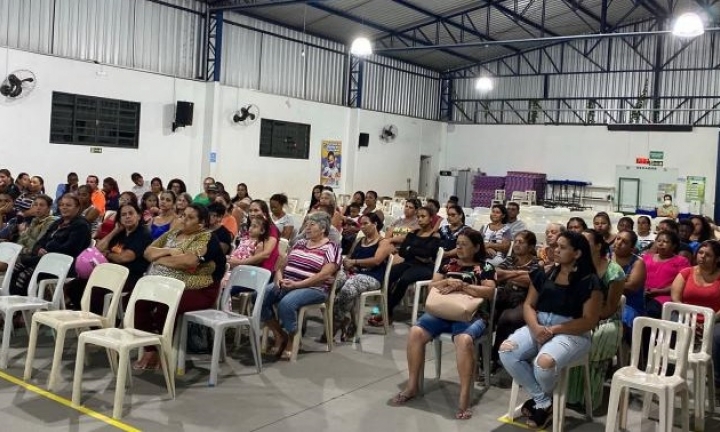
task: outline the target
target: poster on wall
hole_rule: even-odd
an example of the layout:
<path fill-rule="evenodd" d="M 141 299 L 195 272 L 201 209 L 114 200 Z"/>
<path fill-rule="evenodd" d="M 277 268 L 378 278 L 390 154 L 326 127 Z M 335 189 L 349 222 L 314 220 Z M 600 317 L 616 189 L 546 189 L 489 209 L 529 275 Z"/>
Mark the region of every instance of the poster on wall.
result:
<path fill-rule="evenodd" d="M 706 177 L 696 176 L 687 176 L 686 183 L 685 201 L 689 203 L 695 201 L 700 203 L 704 203 Z"/>
<path fill-rule="evenodd" d="M 327 140 L 323 140 L 321 147 L 321 172 L 320 183 L 324 186 L 328 186 L 334 188 L 339 187 L 340 183 L 341 175 L 342 146 L 341 141 Z"/>
<path fill-rule="evenodd" d="M 659 183 L 657 193 L 657 203 L 662 204 L 664 200 L 664 195 L 669 195 L 675 200 L 677 193 L 677 184 L 673 183 Z"/>

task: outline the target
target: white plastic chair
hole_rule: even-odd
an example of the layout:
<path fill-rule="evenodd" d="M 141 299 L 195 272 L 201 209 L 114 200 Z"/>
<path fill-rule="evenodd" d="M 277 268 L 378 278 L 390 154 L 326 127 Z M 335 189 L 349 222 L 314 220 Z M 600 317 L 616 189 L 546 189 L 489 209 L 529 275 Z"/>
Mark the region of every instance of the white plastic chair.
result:
<path fill-rule="evenodd" d="M 54 354 L 50 374 L 48 380 L 48 389 L 53 392 L 59 373 L 63 350 L 67 331 L 71 329 L 78 330 L 93 327 L 100 327 L 105 328 L 114 327 L 119 300 L 129 272 L 127 267 L 110 263 L 99 264 L 93 271 L 82 295 L 80 311 L 60 310 L 36 312 L 33 316 L 29 339 L 27 356 L 24 373 L 24 380 L 29 382 L 32 372 L 32 365 L 36 350 L 38 331 L 41 324 L 52 328 L 56 333 Z M 106 315 L 100 315 L 90 312 L 90 306 L 92 290 L 95 286 L 109 290 L 112 298 Z"/>
<path fill-rule="evenodd" d="M 669 302 L 663 304 L 662 319 L 676 321 L 689 327 L 692 343 L 702 327 L 702 335 L 697 342 L 690 344 L 688 352 L 688 363 L 693 372 L 693 382 L 694 410 L 695 414 L 694 429 L 698 431 L 704 430 L 705 418 L 705 403 L 707 398 L 709 413 L 713 413 L 715 409 L 715 388 L 714 365 L 712 355 L 712 344 L 715 321 L 713 309 L 705 307 Z M 703 323 L 698 322 L 698 317 L 703 317 Z M 670 361 L 674 361 L 671 355 Z M 707 387 L 705 383 L 707 377 Z"/>
<path fill-rule="evenodd" d="M 415 324 L 415 320 L 417 319 L 419 308 L 419 301 L 422 289 L 428 286 L 430 281 L 424 281 L 425 283 L 421 282 L 417 282 L 407 290 L 409 291 L 413 289 L 414 293 L 413 306 L 411 318 L 412 320 L 412 324 Z M 433 269 L 433 275 L 439 271 L 442 262 L 444 251 L 445 250 L 439 247 L 436 257 Z M 405 298 L 408 296 L 406 294 Z"/>
<path fill-rule="evenodd" d="M 388 295 L 388 291 L 389 277 L 392 266 L 393 258 L 391 254 L 388 258 L 381 289 L 363 292 L 357 302 L 357 308 L 355 312 L 356 326 L 356 330 L 354 338 L 354 342 L 359 342 L 363 331 L 363 317 L 367 298 L 378 297 L 381 299 L 380 305 L 383 321 L 384 334 L 388 334 L 389 326 Z"/>
<path fill-rule="evenodd" d="M 613 375 L 605 431 L 612 432 L 616 430 L 618 411 L 620 416 L 620 429 L 626 429 L 629 389 L 633 388 L 647 393 L 656 394 L 659 399 L 659 431 L 668 431 L 672 429 L 674 413 L 674 398 L 679 392 L 682 402 L 683 432 L 689 431 L 688 388 L 686 380 L 687 355 L 690 341 L 690 328 L 685 324 L 645 317 L 637 317 L 633 323 L 631 364 L 616 371 Z M 647 363 L 644 371 L 638 368 L 643 334 L 646 328 L 650 333 Z M 649 398 L 645 398 L 643 406 L 643 417 L 646 418 L 649 410 Z M 670 363 L 675 363 L 674 375 L 666 376 Z M 670 347 L 674 338 L 675 347 Z"/>
<path fill-rule="evenodd" d="M 6 369 L 8 364 L 9 346 L 11 336 L 13 329 L 13 317 L 16 312 L 22 312 L 26 324 L 31 322 L 31 313 L 35 311 L 53 309 L 60 309 L 64 303 L 62 299 L 64 294 L 62 289 L 68 273 L 73 263 L 73 258 L 67 255 L 56 253 L 48 253 L 42 256 L 33 273 L 29 283 L 27 296 L 9 295 L 0 297 L 0 314 L 5 318 L 3 333 L 2 346 L 0 350 L 0 369 Z M 53 295 L 52 301 L 45 300 L 44 285 L 39 284 L 37 278 L 40 273 L 54 275 L 58 281 L 56 290 Z"/>
<path fill-rule="evenodd" d="M 560 371 L 559 379 L 553 393 L 553 420 L 552 422 L 553 432 L 562 432 L 564 428 L 564 414 L 566 402 L 567 387 L 570 370 L 576 367 L 584 367 L 584 374 L 585 388 L 590 389 L 590 377 L 589 354 L 586 354 L 581 358 Z M 516 418 L 516 414 L 520 409 L 521 405 L 518 405 L 517 401 L 520 387 L 517 382 L 513 379 L 508 411 L 506 418 L 512 421 Z M 585 393 L 585 412 L 587 421 L 592 422 L 592 398 L 590 390 L 583 392 Z"/>
<path fill-rule="evenodd" d="M 0 284 L 0 296 L 4 296 L 9 295 L 10 281 L 11 283 L 12 276 L 17 259 L 23 247 L 18 244 L 10 242 L 2 242 L 0 245 L 0 262 L 7 263 L 7 269 L 4 273 L 0 273 L 2 280 L 2 284 Z"/>
<path fill-rule="evenodd" d="M 289 248 L 289 240 L 285 238 L 280 238 L 278 247 L 280 255 L 286 255 Z"/>
<path fill-rule="evenodd" d="M 116 371 L 117 375 L 113 412 L 113 418 L 120 418 L 122 414 L 126 380 L 129 374 L 131 350 L 148 346 L 159 346 L 159 356 L 167 388 L 171 398 L 175 398 L 174 365 L 169 361 L 172 357 L 172 345 L 174 325 L 177 311 L 185 286 L 182 281 L 168 277 L 154 276 L 143 276 L 136 285 L 132 293 L 124 319 L 124 329 L 110 328 L 86 331 L 80 334 L 74 376 L 72 399 L 73 406 L 80 406 L 82 376 L 83 374 L 86 344 L 97 345 L 117 352 L 119 357 L 119 366 L 114 368 L 115 356 L 111 356 L 111 366 Z M 142 300 L 155 302 L 167 305 L 168 311 L 162 333 L 158 334 L 135 329 L 135 308 L 136 302 Z"/>
<path fill-rule="evenodd" d="M 327 300 L 322 303 L 314 304 L 301 307 L 298 312 L 297 330 L 293 338 L 291 354 L 291 361 L 297 361 L 297 357 L 302 337 L 302 331 L 305 315 L 312 310 L 320 310 L 323 315 L 323 318 L 327 343 L 327 351 L 331 352 L 334 345 L 333 322 L 333 314 L 337 285 L 337 280 L 336 278 L 331 287 Z"/>
<path fill-rule="evenodd" d="M 486 329 L 480 337 L 474 341 L 475 348 L 474 353 L 478 353 L 478 347 L 482 346 L 483 365 L 483 369 L 485 376 L 485 388 L 490 388 L 491 370 L 491 361 L 493 342 L 494 327 L 495 303 L 497 292 L 496 288 L 490 307 L 490 314 Z M 453 336 L 449 333 L 443 333 L 433 340 L 433 344 L 435 356 L 435 379 L 439 380 L 441 375 L 442 347 L 443 342 L 453 343 Z M 419 381 L 421 392 L 424 386 L 424 368 L 421 368 L 421 373 Z M 417 321 L 417 317 L 412 318 L 413 326 Z M 415 306 L 412 310 L 418 310 Z"/>
<path fill-rule="evenodd" d="M 228 328 L 235 328 L 239 332 L 242 327 L 248 327 L 250 331 L 250 341 L 258 373 L 262 373 L 262 361 L 260 353 L 260 313 L 264 296 L 265 288 L 271 277 L 271 271 L 260 267 L 241 265 L 234 268 L 221 296 L 220 310 L 202 310 L 183 313 L 178 358 L 178 375 L 184 375 L 187 340 L 187 324 L 191 322 L 213 329 L 214 336 L 210 375 L 208 382 L 208 386 L 216 386 L 219 363 L 225 355 L 225 333 Z M 228 302 L 233 286 L 238 286 L 253 289 L 257 294 L 252 312 L 250 316 L 222 310 Z"/>

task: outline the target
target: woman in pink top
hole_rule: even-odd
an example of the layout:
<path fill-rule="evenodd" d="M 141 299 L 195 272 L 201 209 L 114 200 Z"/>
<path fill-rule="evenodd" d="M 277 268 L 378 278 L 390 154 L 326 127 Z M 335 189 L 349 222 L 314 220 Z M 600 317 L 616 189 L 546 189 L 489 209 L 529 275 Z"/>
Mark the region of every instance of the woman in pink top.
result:
<path fill-rule="evenodd" d="M 254 255 L 244 260 L 241 264 L 248 265 L 253 265 L 260 266 L 272 272 L 274 272 L 279 255 L 279 242 L 280 232 L 272 221 L 270 214 L 269 208 L 266 202 L 262 200 L 256 199 L 251 202 L 248 212 L 250 219 L 258 217 L 268 221 L 269 227 L 269 235 L 267 240 L 263 242 L 262 250 L 256 251 Z"/>
<path fill-rule="evenodd" d="M 657 235 L 655 242 L 655 253 L 648 253 L 642 256 L 646 266 L 646 273 L 645 290 L 647 315 L 654 318 L 661 318 L 662 304 L 671 300 L 671 285 L 682 269 L 690 267 L 690 262 L 684 257 L 676 254 L 680 242 L 677 234 L 671 231 L 663 231 Z"/>
<path fill-rule="evenodd" d="M 712 308 L 715 313 L 715 320 L 712 344 L 712 355 L 714 366 L 715 387 L 720 386 L 720 242 L 714 241 L 704 241 L 699 247 L 696 257 L 697 265 L 682 270 L 673 283 L 672 288 L 672 301 L 687 304 Z M 701 322 L 702 316 L 698 316 L 698 321 Z"/>

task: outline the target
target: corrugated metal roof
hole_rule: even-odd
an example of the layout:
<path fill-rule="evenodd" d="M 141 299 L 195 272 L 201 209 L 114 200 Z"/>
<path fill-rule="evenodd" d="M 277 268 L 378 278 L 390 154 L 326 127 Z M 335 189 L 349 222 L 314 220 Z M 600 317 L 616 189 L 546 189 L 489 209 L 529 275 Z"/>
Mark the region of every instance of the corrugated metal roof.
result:
<path fill-rule="evenodd" d="M 376 40 L 377 47 L 394 48 L 423 45 L 467 43 L 480 41 L 483 34 L 498 40 L 527 39 L 553 35 L 569 35 L 595 33 L 600 31 L 600 19 L 603 0 L 510 0 L 483 1 L 473 0 L 334 0 L 325 2 L 283 4 L 248 8 L 239 11 L 245 14 L 320 36 L 348 45 L 358 36 L 362 35 Z M 440 71 L 457 68 L 511 53 L 507 47 L 490 47 L 483 49 L 447 49 L 430 54 L 426 51 L 390 52 L 383 54 Z M 627 24 L 653 18 L 655 6 L 651 3 L 632 0 L 613 0 L 607 11 L 607 26 L 612 29 L 617 23 Z M 700 9 L 695 0 L 679 0 L 674 2 L 674 13 Z M 663 9 L 662 14 L 667 15 L 668 2 L 655 2 Z M 717 18 L 719 6 L 710 7 L 710 14 Z M 390 37 L 399 33 L 404 34 L 402 38 Z M 463 54 L 453 56 L 452 52 Z M 232 1 L 220 2 L 226 4 Z"/>

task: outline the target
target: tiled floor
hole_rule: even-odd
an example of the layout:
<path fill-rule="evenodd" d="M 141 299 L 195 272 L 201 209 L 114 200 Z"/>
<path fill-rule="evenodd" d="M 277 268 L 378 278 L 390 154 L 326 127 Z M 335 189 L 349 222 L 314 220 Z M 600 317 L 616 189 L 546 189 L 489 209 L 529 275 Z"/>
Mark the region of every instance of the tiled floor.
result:
<path fill-rule="evenodd" d="M 362 347 L 349 344 L 339 344 L 332 353 L 320 352 L 302 352 L 297 363 L 267 363 L 263 375 L 257 375 L 246 347 L 240 349 L 222 366 L 218 387 L 207 388 L 208 362 L 199 357 L 183 376 L 177 378 L 177 398 L 168 401 L 161 373 L 146 372 L 135 377 L 133 387 L 127 395 L 123 421 L 141 430 L 150 431 L 261 431 L 265 432 L 310 431 L 373 431 L 377 430 L 420 431 L 504 431 L 523 430 L 497 421 L 507 410 L 509 390 L 495 387 L 478 397 L 471 421 L 454 420 L 458 389 L 452 344 L 444 344 L 442 381 L 427 380 L 425 397 L 411 401 L 406 407 L 390 407 L 387 402 L 402 386 L 406 379 L 405 347 L 406 325 L 396 324 L 393 333 L 386 337 L 376 334 L 364 335 Z M 113 427 L 0 379 L 0 431 L 110 431 Z M 103 352 L 96 351 L 90 354 L 90 365 L 86 367 L 83 402 L 87 407 L 109 416 L 112 411 L 114 384 Z M 45 336 L 38 351 L 32 383 L 44 388 L 51 355 L 51 339 Z M 565 424 L 568 431 L 604 431 L 604 416 L 589 423 L 572 410 L 568 410 Z M 13 344 L 9 374 L 22 377 L 26 339 L 21 331 Z M 74 345 L 65 351 L 62 388 L 57 394 L 69 399 L 71 394 L 74 353 Z M 657 421 L 641 420 L 638 407 L 632 404 L 628 429 L 632 431 L 655 431 Z M 304 348 L 321 350 L 324 346 L 314 343 L 311 338 L 320 334 L 320 325 L 311 322 Z M 706 421 L 706 431 L 720 430 L 720 422 L 717 416 Z M 429 357 L 427 376 L 434 376 L 434 366 Z"/>

